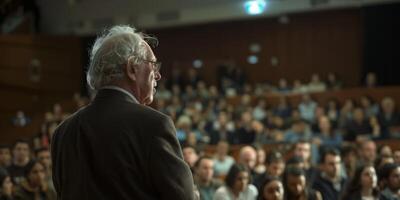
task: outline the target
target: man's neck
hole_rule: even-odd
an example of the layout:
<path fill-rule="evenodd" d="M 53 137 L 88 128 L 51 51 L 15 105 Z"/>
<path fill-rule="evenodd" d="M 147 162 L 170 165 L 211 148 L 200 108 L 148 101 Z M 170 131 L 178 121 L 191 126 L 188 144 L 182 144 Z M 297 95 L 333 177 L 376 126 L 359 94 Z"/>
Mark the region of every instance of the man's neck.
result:
<path fill-rule="evenodd" d="M 203 180 L 199 178 L 198 179 L 198 184 L 201 186 L 206 187 L 210 185 L 212 180 Z"/>
<path fill-rule="evenodd" d="M 15 160 L 14 163 L 15 166 L 23 167 L 26 166 L 29 161 L 29 159 L 26 159 L 22 160 Z"/>
<path fill-rule="evenodd" d="M 327 180 L 330 181 L 330 182 L 335 184 L 336 183 L 340 182 L 340 180 L 339 176 L 335 177 L 328 176 L 325 172 L 323 174 L 322 172 L 322 177 Z"/>

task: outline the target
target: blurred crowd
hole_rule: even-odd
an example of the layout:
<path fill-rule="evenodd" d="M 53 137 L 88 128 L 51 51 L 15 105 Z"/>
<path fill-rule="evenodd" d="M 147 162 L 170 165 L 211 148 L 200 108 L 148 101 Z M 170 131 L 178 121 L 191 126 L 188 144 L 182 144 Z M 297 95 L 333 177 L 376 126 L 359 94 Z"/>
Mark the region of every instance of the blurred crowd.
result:
<path fill-rule="evenodd" d="M 236 67 L 220 67 L 218 71 L 218 82 L 214 85 L 207 85 L 199 75 L 196 69 L 192 68 L 183 74 L 177 69 L 173 70 L 170 78 L 159 83 L 154 107 L 171 117 L 175 123 L 177 136 L 182 147 L 184 159 L 192 169 L 197 190 L 202 200 L 214 199 L 218 200 L 241 199 L 245 200 L 260 199 L 322 199 L 326 200 L 349 199 L 400 199 L 400 149 L 393 149 L 387 145 L 381 145 L 380 141 L 400 138 L 400 118 L 394 99 L 388 96 L 377 102 L 368 96 L 361 96 L 356 99 L 347 99 L 343 102 L 333 98 L 324 105 L 312 99 L 312 93 L 342 89 L 345 84 L 333 73 L 328 73 L 325 80 L 321 80 L 320 75 L 312 74 L 309 83 L 303 83 L 299 80 L 294 80 L 291 86 L 286 79 L 280 79 L 277 85 L 267 83 L 249 84 L 243 71 Z M 30 140 L 19 140 L 12 146 L 0 145 L 0 199 L 56 199 L 51 178 L 51 162 L 49 150 L 52 134 L 59 123 L 69 115 L 60 104 L 55 104 L 50 112 L 45 112 L 43 125 L 34 138 Z M 20 110 L 13 120 L 14 126 L 24 126 L 31 121 Z M 377 87 L 376 76 L 372 73 L 368 73 L 364 87 Z M 279 97 L 278 103 L 273 105 L 265 100 L 264 94 L 276 93 Z M 77 94 L 73 98 L 77 108 L 84 106 L 89 101 Z M 301 102 L 295 105 L 290 102 L 288 96 L 293 94 L 301 96 Z M 240 102 L 232 103 L 235 97 Z"/>

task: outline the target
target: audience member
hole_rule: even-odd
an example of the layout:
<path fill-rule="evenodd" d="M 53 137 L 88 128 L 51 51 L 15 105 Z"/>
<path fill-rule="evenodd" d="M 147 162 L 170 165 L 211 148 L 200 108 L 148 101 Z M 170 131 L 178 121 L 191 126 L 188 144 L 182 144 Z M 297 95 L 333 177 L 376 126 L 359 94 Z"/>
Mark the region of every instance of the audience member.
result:
<path fill-rule="evenodd" d="M 11 164 L 11 160 L 12 160 L 10 148 L 6 145 L 0 145 L 0 167 L 6 168 L 10 166 Z"/>
<path fill-rule="evenodd" d="M 331 90 L 338 90 L 342 88 L 343 86 L 343 84 L 341 80 L 339 80 L 336 74 L 332 72 L 329 72 L 327 76 L 326 87 Z"/>
<path fill-rule="evenodd" d="M 370 140 L 364 140 L 366 141 L 361 141 L 358 150 L 359 148 L 358 155 L 358 165 L 373 165 L 375 160 L 377 157 L 377 149 L 376 144 L 374 141 Z"/>
<path fill-rule="evenodd" d="M 311 92 L 322 92 L 326 90 L 326 86 L 324 82 L 321 81 L 319 75 L 317 74 L 312 74 L 310 83 L 308 85 L 308 91 Z"/>
<path fill-rule="evenodd" d="M 31 119 L 27 117 L 23 111 L 19 110 L 20 111 L 17 111 L 16 115 L 12 120 L 14 126 L 19 127 L 23 127 L 27 125 L 31 122 Z"/>
<path fill-rule="evenodd" d="M 302 101 L 299 103 L 298 108 L 300 112 L 300 117 L 301 115 L 302 119 L 306 120 L 311 123 L 312 122 L 315 120 L 315 110 L 317 106 L 317 103 L 311 99 L 310 95 L 308 94 L 304 94 L 302 97 Z"/>
<path fill-rule="evenodd" d="M 363 200 L 370 199 L 374 200 L 376 199 L 380 199 L 379 190 L 377 184 L 377 175 L 375 169 L 372 165 L 363 165 L 365 166 L 361 166 L 355 171 L 355 175 L 347 185 L 345 192 L 341 198 L 343 200 Z"/>
<path fill-rule="evenodd" d="M 266 159 L 266 154 L 265 150 L 261 147 L 257 147 L 256 149 L 257 157 L 256 166 L 254 168 L 255 175 L 258 176 L 264 173 L 265 173 L 266 169 L 265 163 Z"/>
<path fill-rule="evenodd" d="M 341 151 L 342 163 L 342 169 L 344 170 L 342 174 L 345 178 L 349 178 L 353 177 L 357 166 L 357 152 L 356 148 L 352 145 L 345 145 L 347 146 L 343 146 Z"/>
<path fill-rule="evenodd" d="M 214 172 L 214 162 L 211 157 L 203 156 L 196 161 L 195 167 L 194 180 L 200 195 L 200 199 L 203 200 L 212 200 L 214 195 L 216 191 L 222 184 L 223 183 L 218 180 L 213 178 Z"/>
<path fill-rule="evenodd" d="M 286 131 L 284 137 L 284 141 L 288 143 L 295 143 L 301 140 L 310 140 L 312 136 L 312 134 L 308 124 L 303 120 L 297 120 L 293 122 L 292 121 L 292 125 L 290 129 Z"/>
<path fill-rule="evenodd" d="M 228 155 L 229 148 L 229 144 L 225 141 L 220 141 L 217 145 L 216 149 L 216 153 L 213 160 L 214 162 L 214 174 L 216 177 L 220 177 L 220 176 L 224 177 L 228 172 L 231 167 L 235 162 L 233 158 L 232 157 Z"/>
<path fill-rule="evenodd" d="M 391 163 L 385 165 L 380 169 L 379 170 L 379 181 L 382 188 L 381 189 L 382 200 L 396 200 L 400 199 L 400 166 L 397 164 Z"/>
<path fill-rule="evenodd" d="M 192 172 L 194 171 L 194 166 L 197 161 L 199 157 L 195 148 L 196 147 L 188 146 L 184 146 L 182 149 L 183 154 L 183 158 L 184 160 L 189 166 Z"/>
<path fill-rule="evenodd" d="M 320 172 L 314 181 L 312 187 L 317 190 L 321 193 L 324 200 L 338 200 L 344 188 L 346 181 L 341 175 L 341 158 L 339 152 L 335 149 L 326 149 L 322 154 L 320 164 Z"/>
<path fill-rule="evenodd" d="M 379 124 L 382 126 L 382 130 L 383 138 L 388 138 L 393 136 L 391 132 L 391 128 L 400 125 L 400 116 L 398 112 L 396 112 L 395 107 L 396 106 L 394 100 L 390 97 L 386 97 L 382 99 L 381 104 L 381 109 L 377 116 Z"/>
<path fill-rule="evenodd" d="M 213 199 L 216 200 L 236 200 L 234 199 L 243 200 L 256 200 L 258 193 L 257 189 L 254 185 L 250 184 L 251 182 L 251 175 L 249 170 L 246 165 L 240 164 L 234 164 L 230 169 L 225 179 L 225 185 L 220 187 L 216 192 Z"/>
<path fill-rule="evenodd" d="M 257 154 L 255 149 L 251 146 L 245 146 L 240 149 L 238 161 L 239 164 L 242 164 L 246 166 L 250 172 L 250 176 L 256 175 L 255 174 L 254 169 L 256 165 L 257 159 Z"/>
<path fill-rule="evenodd" d="M 284 198 L 284 188 L 282 183 L 280 179 L 276 177 L 266 177 L 266 178 L 259 189 L 258 198 L 256 199 L 261 200 L 283 200 Z"/>
<path fill-rule="evenodd" d="M 285 167 L 284 159 L 282 154 L 280 152 L 276 151 L 271 151 L 267 156 L 265 162 L 266 167 L 266 171 L 262 174 L 259 175 L 255 177 L 254 178 L 253 184 L 258 188 L 262 187 L 261 186 L 268 177 L 277 177 L 279 178 L 283 174 Z M 259 191 L 260 195 L 262 192 L 260 189 Z"/>
<path fill-rule="evenodd" d="M 302 169 L 294 167 L 289 167 L 285 170 L 283 178 L 283 182 L 285 194 L 285 200 L 322 200 L 322 196 L 319 192 L 307 187 L 307 181 L 305 173 Z"/>
<path fill-rule="evenodd" d="M 373 88 L 378 86 L 378 83 L 377 78 L 375 73 L 371 72 L 370 72 L 366 74 L 365 81 L 365 86 L 369 88 Z"/>
<path fill-rule="evenodd" d="M 0 200 L 12 200 L 14 199 L 13 188 L 13 184 L 11 180 L 11 178 L 6 169 L 0 167 Z"/>
<path fill-rule="evenodd" d="M 400 165 L 400 149 L 396 150 L 393 151 L 393 155 L 394 163 L 395 163 L 399 165 Z"/>
<path fill-rule="evenodd" d="M 370 125 L 368 120 L 365 118 L 363 110 L 360 108 L 354 108 L 352 116 L 352 120 L 348 121 L 346 124 L 346 132 L 343 138 L 347 141 L 353 141 L 368 138 L 372 132 L 372 129 Z"/>
<path fill-rule="evenodd" d="M 24 177 L 24 173 L 26 169 L 27 164 L 30 162 L 30 146 L 28 142 L 24 140 L 19 140 L 17 141 L 16 141 L 13 147 L 13 159 L 12 163 L 7 169 L 12 179 L 12 180 L 15 184 L 19 184 L 23 179 Z"/>
<path fill-rule="evenodd" d="M 45 181 L 46 179 L 48 186 L 55 191 L 52 179 L 52 170 L 51 155 L 50 150 L 47 148 L 42 148 L 35 150 L 35 156 L 38 162 L 39 162 L 44 166 L 45 170 Z"/>
<path fill-rule="evenodd" d="M 24 173 L 24 178 L 21 182 L 16 188 L 15 199 L 28 200 L 34 200 L 38 199 L 45 200 L 56 200 L 56 195 L 55 191 L 50 188 L 47 183 L 45 175 L 45 168 L 40 162 L 33 160 L 26 165 Z"/>

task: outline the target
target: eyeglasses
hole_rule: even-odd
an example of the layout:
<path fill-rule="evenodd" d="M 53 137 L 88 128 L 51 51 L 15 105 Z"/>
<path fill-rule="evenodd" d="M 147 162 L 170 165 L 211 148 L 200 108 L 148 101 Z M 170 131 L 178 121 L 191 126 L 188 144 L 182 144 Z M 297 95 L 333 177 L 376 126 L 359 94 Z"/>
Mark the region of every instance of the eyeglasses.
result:
<path fill-rule="evenodd" d="M 154 72 L 159 72 L 161 67 L 161 65 L 162 63 L 158 61 L 153 61 L 141 58 L 140 56 L 134 55 L 133 56 L 142 61 L 152 64 Z"/>
<path fill-rule="evenodd" d="M 153 68 L 155 72 L 159 72 L 161 67 L 162 63 L 158 61 L 154 61 L 143 59 L 141 59 L 142 61 L 147 62 L 153 65 Z"/>

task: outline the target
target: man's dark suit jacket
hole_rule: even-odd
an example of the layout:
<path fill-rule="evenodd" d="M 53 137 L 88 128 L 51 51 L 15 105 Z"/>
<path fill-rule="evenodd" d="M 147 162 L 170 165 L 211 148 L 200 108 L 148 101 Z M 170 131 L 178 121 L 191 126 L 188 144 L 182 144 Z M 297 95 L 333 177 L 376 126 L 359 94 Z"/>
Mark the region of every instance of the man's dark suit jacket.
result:
<path fill-rule="evenodd" d="M 52 142 L 53 179 L 59 200 L 100 200 L 104 199 L 117 200 L 183 199 L 193 199 L 193 178 L 189 168 L 184 161 L 173 123 L 169 117 L 155 110 L 137 103 L 128 95 L 120 91 L 112 89 L 102 89 L 98 93 L 93 102 L 86 107 L 78 111 L 60 125 L 55 132 Z"/>

